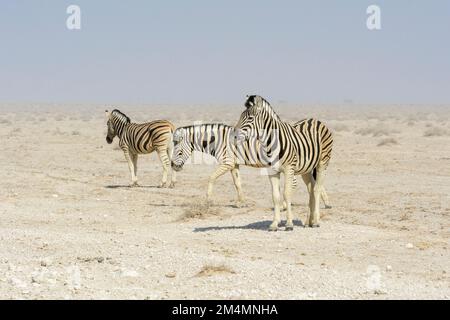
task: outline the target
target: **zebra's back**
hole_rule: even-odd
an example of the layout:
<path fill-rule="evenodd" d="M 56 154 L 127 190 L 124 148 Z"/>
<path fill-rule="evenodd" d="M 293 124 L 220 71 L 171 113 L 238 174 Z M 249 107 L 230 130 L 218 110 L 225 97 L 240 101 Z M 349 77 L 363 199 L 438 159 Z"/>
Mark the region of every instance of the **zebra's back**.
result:
<path fill-rule="evenodd" d="M 125 146 L 134 153 L 139 154 L 145 154 L 154 151 L 155 149 L 166 148 L 171 139 L 172 134 L 175 128 L 173 124 L 166 120 L 158 120 L 150 122 L 139 124 L 132 123 L 127 126 L 120 142 L 120 147 Z"/>

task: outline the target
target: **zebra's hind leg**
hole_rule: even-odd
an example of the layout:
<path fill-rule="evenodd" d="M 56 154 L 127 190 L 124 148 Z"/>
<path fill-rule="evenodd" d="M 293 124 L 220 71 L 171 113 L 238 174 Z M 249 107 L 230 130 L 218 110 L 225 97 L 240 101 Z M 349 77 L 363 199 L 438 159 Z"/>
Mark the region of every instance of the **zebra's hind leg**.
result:
<path fill-rule="evenodd" d="M 239 170 L 239 166 L 235 166 L 231 171 L 232 178 L 238 195 L 238 201 L 237 205 L 238 207 L 242 205 L 244 201 L 244 199 L 241 184 L 240 174 Z"/>
<path fill-rule="evenodd" d="M 274 208 L 274 218 L 272 223 L 269 227 L 269 231 L 276 231 L 278 230 L 278 226 L 280 222 L 280 203 L 281 199 L 280 188 L 280 173 L 275 173 L 277 174 L 270 175 L 269 178 L 271 183 L 272 189 L 272 193 Z"/>
<path fill-rule="evenodd" d="M 159 186 L 160 187 L 167 187 L 167 183 L 168 173 L 170 169 L 170 160 L 166 149 L 158 149 L 157 152 L 163 167 L 163 174 L 161 182 Z"/>
<path fill-rule="evenodd" d="M 306 218 L 304 224 L 303 222 L 304 227 L 307 227 L 311 225 L 312 220 L 311 220 L 313 212 L 313 204 L 314 200 L 313 191 L 313 187 L 314 181 L 311 173 L 307 173 L 302 175 L 302 178 L 307 188 L 309 196 L 309 210 L 307 213 Z"/>
<path fill-rule="evenodd" d="M 291 200 L 293 181 L 294 176 L 294 172 L 292 168 L 287 168 L 285 171 L 285 180 L 284 193 L 284 197 L 286 204 L 286 211 L 287 219 L 285 229 L 287 231 L 292 231 L 294 227 L 291 208 Z"/>

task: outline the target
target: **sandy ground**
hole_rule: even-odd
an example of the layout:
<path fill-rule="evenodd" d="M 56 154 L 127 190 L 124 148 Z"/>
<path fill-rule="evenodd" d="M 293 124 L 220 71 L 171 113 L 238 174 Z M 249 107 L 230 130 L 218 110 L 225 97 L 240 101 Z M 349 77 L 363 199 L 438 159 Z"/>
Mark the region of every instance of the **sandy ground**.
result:
<path fill-rule="evenodd" d="M 209 208 L 204 205 L 208 175 L 214 170 L 214 165 L 187 165 L 179 175 L 176 189 L 157 189 L 161 174 L 161 166 L 156 154 L 140 157 L 138 175 L 142 188 L 129 188 L 129 171 L 121 151 L 105 142 L 106 128 L 102 106 L 26 106 L 4 105 L 0 107 L 1 165 L 0 182 L 0 299 L 105 299 L 109 298 L 144 299 L 240 299 L 328 299 L 332 298 L 385 299 L 450 298 L 450 257 L 449 253 L 450 217 L 450 109 L 442 107 L 422 109 L 411 106 L 277 106 L 280 116 L 292 122 L 308 116 L 323 119 L 335 131 L 335 147 L 325 183 L 333 208 L 322 212 L 321 228 L 314 229 L 295 228 L 293 232 L 266 232 L 272 218 L 270 185 L 268 180 L 259 170 L 248 168 L 241 169 L 247 205 L 239 209 L 234 206 L 236 198 L 230 175 L 223 176 L 215 186 L 215 204 Z M 121 106 L 122 110 L 135 121 L 168 119 L 178 126 L 197 121 L 235 123 L 241 111 L 239 106 Z M 294 211 L 303 221 L 307 208 L 306 188 L 299 183 L 294 200 Z"/>

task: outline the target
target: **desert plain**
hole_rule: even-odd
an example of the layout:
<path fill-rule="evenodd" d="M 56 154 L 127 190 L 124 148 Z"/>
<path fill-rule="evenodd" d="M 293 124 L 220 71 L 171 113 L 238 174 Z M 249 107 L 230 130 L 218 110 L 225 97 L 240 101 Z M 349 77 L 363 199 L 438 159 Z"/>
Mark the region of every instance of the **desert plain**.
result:
<path fill-rule="evenodd" d="M 236 206 L 237 197 L 229 173 L 219 179 L 215 186 L 212 205 L 207 205 L 205 196 L 208 179 L 216 165 L 208 155 L 199 163 L 187 164 L 177 176 L 178 180 L 175 189 L 157 188 L 163 171 L 156 154 L 138 157 L 139 188 L 129 188 L 130 175 L 122 152 L 115 142 L 109 146 L 106 141 L 105 105 L 5 104 L 0 105 L 0 298 L 5 299 L 433 299 L 450 299 L 450 106 L 390 105 L 309 105 L 274 103 L 274 107 L 284 120 L 291 122 L 310 117 L 321 119 L 334 131 L 334 148 L 324 183 L 333 208 L 321 210 L 321 228 L 302 228 L 307 208 L 307 191 L 300 178 L 293 199 L 296 226 L 293 232 L 267 232 L 272 216 L 271 185 L 262 170 L 240 167 L 245 198 L 244 206 Z M 240 105 L 117 105 L 135 122 L 168 119 L 178 126 L 200 123 L 220 122 L 234 125 L 243 109 Z"/>

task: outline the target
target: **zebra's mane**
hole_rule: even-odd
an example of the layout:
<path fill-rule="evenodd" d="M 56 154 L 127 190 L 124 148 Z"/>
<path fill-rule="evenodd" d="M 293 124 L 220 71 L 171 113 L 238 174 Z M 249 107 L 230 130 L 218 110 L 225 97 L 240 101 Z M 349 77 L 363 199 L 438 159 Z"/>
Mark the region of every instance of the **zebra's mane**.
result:
<path fill-rule="evenodd" d="M 271 116 L 275 117 L 277 120 L 281 120 L 277 113 L 275 111 L 272 107 L 268 101 L 261 97 L 263 105 L 264 110 L 265 110 L 271 114 Z"/>
<path fill-rule="evenodd" d="M 111 113 L 112 116 L 117 118 L 124 122 L 129 123 L 131 122 L 130 118 L 123 113 L 119 110 L 118 109 L 114 109 Z"/>
<path fill-rule="evenodd" d="M 261 96 L 257 95 L 254 96 L 254 98 L 259 98 L 261 99 L 261 103 L 260 107 L 262 107 L 262 109 L 269 113 L 271 117 L 275 118 L 276 120 L 281 121 L 281 119 L 275 111 L 267 100 Z M 254 105 L 252 108 L 258 105 Z"/>

